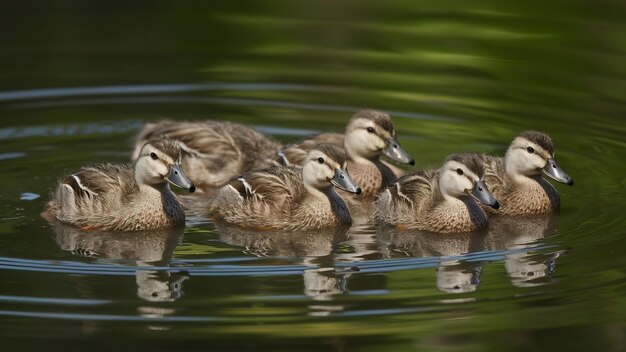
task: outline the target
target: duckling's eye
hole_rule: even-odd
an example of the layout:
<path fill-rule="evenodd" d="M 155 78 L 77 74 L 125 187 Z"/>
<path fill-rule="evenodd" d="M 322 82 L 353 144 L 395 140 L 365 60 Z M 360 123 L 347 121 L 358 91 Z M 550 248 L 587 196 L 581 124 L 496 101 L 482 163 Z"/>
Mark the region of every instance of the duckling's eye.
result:
<path fill-rule="evenodd" d="M 456 171 L 458 175 L 463 175 L 464 172 L 463 171 L 461 168 L 458 168 Z"/>
<path fill-rule="evenodd" d="M 370 133 L 374 133 L 375 131 L 373 127 L 367 127 L 367 131 Z"/>
<path fill-rule="evenodd" d="M 153 160 L 157 160 L 158 158 L 157 154 L 153 152 L 150 154 L 150 155 Z"/>
<path fill-rule="evenodd" d="M 320 157 L 316 160 L 321 164 L 325 163 L 324 162 L 324 159 L 321 157 Z"/>
<path fill-rule="evenodd" d="M 529 147 L 526 148 L 527 152 L 531 154 L 535 153 L 534 152 L 534 148 L 529 146 Z"/>

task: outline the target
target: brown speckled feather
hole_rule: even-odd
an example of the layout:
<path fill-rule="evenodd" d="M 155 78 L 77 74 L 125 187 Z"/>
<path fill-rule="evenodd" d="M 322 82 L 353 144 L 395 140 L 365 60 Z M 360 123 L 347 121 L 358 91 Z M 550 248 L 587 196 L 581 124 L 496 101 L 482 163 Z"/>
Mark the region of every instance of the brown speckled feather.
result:
<path fill-rule="evenodd" d="M 300 142 L 288 145 L 281 150 L 277 159 L 279 163 L 292 166 L 301 166 L 305 163 L 308 153 L 317 145 L 323 143 L 333 144 L 342 147 L 344 146 L 344 137 L 342 134 L 332 133 L 322 133 L 306 139 Z"/>
<path fill-rule="evenodd" d="M 213 189 L 227 183 L 230 179 L 247 171 L 271 166 L 277 152 L 281 146 L 278 142 L 246 126 L 234 123 L 217 121 L 191 122 L 181 122 L 166 120 L 156 123 L 145 125 L 137 138 L 134 158 L 137 157 L 139 148 L 146 139 L 156 136 L 165 136 L 179 141 L 183 152 L 183 166 L 187 175 L 199 189 L 209 192 Z"/>
<path fill-rule="evenodd" d="M 318 191 L 314 194 L 303 184 L 302 169 L 278 165 L 268 168 L 250 172 L 232 180 L 226 185 L 218 189 L 213 196 L 209 205 L 209 217 L 218 223 L 256 230 L 282 230 L 287 231 L 344 226 L 348 226 L 352 223 L 349 212 L 344 202 L 336 193 L 332 187 L 324 194 Z M 341 155 L 341 149 L 328 145 L 318 145 L 315 149 L 322 151 L 336 162 L 345 161 L 345 154 Z"/>
<path fill-rule="evenodd" d="M 457 233 L 474 231 L 487 226 L 487 219 L 485 213 L 474 200 L 468 196 L 463 196 L 454 201 L 446 200 L 440 190 L 439 179 L 441 170 L 423 170 L 401 177 L 385 190 L 381 194 L 374 204 L 375 208 L 374 217 L 377 222 L 400 227 L 440 233 Z M 446 163 L 452 160 L 463 164 L 480 178 L 483 168 L 480 156 L 475 153 L 454 154 L 446 159 Z"/>
<path fill-rule="evenodd" d="M 481 206 L 485 211 L 491 215 L 514 215 L 537 214 L 547 213 L 553 211 L 557 211 L 560 207 L 560 197 L 556 189 L 547 181 L 542 176 L 538 176 L 530 178 L 524 183 L 516 182 L 506 171 L 506 166 L 503 158 L 488 156 L 484 156 L 485 176 L 485 182 L 495 197 L 499 200 L 501 205 L 500 209 L 496 210 L 486 206 Z"/>
<path fill-rule="evenodd" d="M 126 164 L 98 164 L 81 168 L 60 180 L 42 215 L 49 220 L 56 219 L 62 223 L 87 230 L 120 231 L 139 231 L 169 228 L 184 224 L 185 218 L 184 209 L 163 178 L 151 176 L 149 185 L 144 183 L 146 178 L 140 179 L 143 184 L 138 184 L 136 169 L 142 170 L 141 175 L 146 175 L 156 169 L 167 170 L 168 166 L 164 161 L 158 161 L 145 154 L 141 160 L 150 160 L 153 164 L 142 162 L 134 165 Z M 172 160 L 180 157 L 180 150 L 175 142 L 158 139 L 152 139 L 147 147 L 162 152 Z"/>

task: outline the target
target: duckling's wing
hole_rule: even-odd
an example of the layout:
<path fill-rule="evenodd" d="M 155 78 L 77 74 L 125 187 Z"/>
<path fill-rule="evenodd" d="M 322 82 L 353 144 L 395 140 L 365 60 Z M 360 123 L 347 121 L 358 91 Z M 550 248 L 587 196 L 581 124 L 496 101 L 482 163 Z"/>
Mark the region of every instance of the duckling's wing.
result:
<path fill-rule="evenodd" d="M 142 144 L 149 139 L 158 136 L 165 136 L 178 141 L 183 153 L 186 171 L 193 181 L 200 184 L 206 183 L 213 186 L 220 186 L 236 175 L 255 169 L 266 167 L 271 164 L 275 154 L 280 147 L 279 143 L 249 127 L 234 123 L 217 121 L 193 122 L 178 122 L 166 120 L 155 124 L 146 124 L 139 135 L 134 155 L 136 159 Z"/>
<path fill-rule="evenodd" d="M 229 183 L 217 190 L 209 205 L 209 218 L 220 221 L 252 228 L 283 228 L 288 225 L 291 218 L 292 205 L 302 200 L 303 188 L 300 170 L 277 165 L 263 170 L 254 171 L 233 179 Z"/>
<path fill-rule="evenodd" d="M 138 190 L 131 164 L 123 165 L 100 164 L 92 166 L 82 168 L 72 173 L 64 179 L 61 183 L 70 187 L 77 201 L 88 202 L 112 198 L 111 195 L 118 195 L 120 202 Z"/>
<path fill-rule="evenodd" d="M 483 156 L 483 163 L 485 171 L 484 175 L 484 179 L 486 184 L 489 189 L 496 197 L 504 192 L 507 188 L 506 171 L 503 158 L 490 156 Z"/>
<path fill-rule="evenodd" d="M 238 191 L 240 196 L 248 200 L 255 201 L 259 201 L 269 205 L 277 206 L 281 206 L 290 199 L 296 198 L 300 195 L 301 191 L 302 178 L 300 170 L 293 168 L 282 166 L 274 166 L 269 168 L 248 173 L 232 180 L 229 185 Z"/>
<path fill-rule="evenodd" d="M 60 181 L 46 212 L 63 222 L 83 227 L 89 227 L 98 222 L 93 219 L 100 219 L 117 210 L 133 196 L 138 190 L 131 165 L 121 165 L 101 164 L 79 169 Z"/>
<path fill-rule="evenodd" d="M 388 189 L 390 195 L 394 202 L 404 203 L 413 207 L 415 207 L 427 200 L 431 199 L 436 194 L 435 189 L 436 170 L 422 170 L 414 173 L 406 175 L 396 180 Z"/>
<path fill-rule="evenodd" d="M 296 143 L 288 145 L 279 152 L 279 156 L 276 161 L 283 165 L 302 167 L 306 161 L 306 158 L 311 149 L 312 149 L 318 144 L 326 143 L 338 145 L 343 147 L 344 137 L 342 134 L 332 133 L 322 133 L 324 134 L 319 134 Z"/>
<path fill-rule="evenodd" d="M 396 180 L 380 194 L 378 199 L 375 202 L 375 209 L 374 216 L 377 221 L 389 224 L 395 224 L 410 221 L 422 209 L 424 205 L 433 202 L 437 194 L 436 187 L 437 171 L 429 170 L 424 170 L 418 172 L 406 175 Z"/>

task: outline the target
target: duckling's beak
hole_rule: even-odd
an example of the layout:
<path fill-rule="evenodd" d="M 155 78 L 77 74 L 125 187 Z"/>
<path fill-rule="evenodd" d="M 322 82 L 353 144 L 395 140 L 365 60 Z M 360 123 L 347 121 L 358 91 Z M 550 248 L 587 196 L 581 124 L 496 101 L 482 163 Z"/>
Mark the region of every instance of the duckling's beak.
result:
<path fill-rule="evenodd" d="M 476 200 L 497 210 L 500 206 L 498 202 L 489 190 L 483 180 L 479 180 L 474 186 L 469 194 Z"/>
<path fill-rule="evenodd" d="M 381 152 L 385 155 L 393 160 L 403 163 L 407 164 L 414 165 L 415 163 L 413 159 L 400 145 L 395 137 L 396 136 L 392 136 L 387 139 L 388 143 L 387 147 Z"/>
<path fill-rule="evenodd" d="M 170 166 L 170 171 L 167 177 L 168 182 L 175 186 L 186 189 L 193 193 L 196 189 L 194 185 L 187 177 L 183 171 L 182 166 L 177 164 L 175 164 Z"/>
<path fill-rule="evenodd" d="M 572 178 L 562 169 L 560 167 L 557 163 L 555 158 L 549 158 L 546 165 L 542 170 L 544 174 L 557 181 L 572 186 L 574 182 Z"/>
<path fill-rule="evenodd" d="M 331 183 L 336 187 L 345 191 L 352 193 L 359 194 L 361 193 L 361 189 L 350 176 L 347 169 L 337 168 L 335 172 L 334 176 L 331 180 Z"/>

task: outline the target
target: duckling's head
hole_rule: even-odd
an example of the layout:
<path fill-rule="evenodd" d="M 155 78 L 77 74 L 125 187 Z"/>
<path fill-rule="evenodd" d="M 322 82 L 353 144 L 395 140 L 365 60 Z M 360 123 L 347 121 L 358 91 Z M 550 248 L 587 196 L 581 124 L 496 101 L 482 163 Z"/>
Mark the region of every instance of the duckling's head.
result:
<path fill-rule="evenodd" d="M 305 184 L 319 190 L 324 190 L 334 185 L 336 187 L 351 193 L 360 194 L 362 189 L 353 181 L 346 168 L 347 162 L 347 156 L 345 150 L 338 146 L 331 144 L 318 144 L 309 152 L 306 163 L 304 164 L 302 173 Z"/>
<path fill-rule="evenodd" d="M 156 138 L 148 140 L 141 149 L 135 165 L 135 169 L 136 179 L 139 184 L 154 185 L 164 184 L 168 182 L 178 187 L 185 188 L 191 192 L 195 192 L 195 187 L 185 174 L 181 165 L 182 153 L 177 141 L 165 138 Z"/>
<path fill-rule="evenodd" d="M 573 179 L 557 164 L 555 156 L 554 146 L 549 136 L 543 133 L 534 131 L 525 131 L 518 135 L 513 141 L 508 149 L 505 158 L 506 172 L 514 176 L 523 176 L 530 177 L 539 175 L 543 173 L 559 182 L 565 183 L 569 185 L 573 185 Z"/>
<path fill-rule="evenodd" d="M 389 115 L 383 112 L 374 110 L 362 110 L 354 115 L 349 122 L 346 129 L 345 140 L 345 146 L 350 156 L 354 158 L 364 158 L 369 160 L 378 158 L 382 154 L 398 162 L 414 165 L 414 159 L 401 147 L 396 138 L 395 129 Z"/>
<path fill-rule="evenodd" d="M 439 183 L 440 191 L 444 197 L 448 197 L 461 198 L 466 196 L 470 196 L 479 202 L 490 206 L 495 209 L 499 209 L 499 204 L 484 182 L 483 178 L 484 174 L 484 167 L 482 157 L 477 153 L 464 153 L 462 154 L 454 154 L 446 158 L 444 164 L 440 170 Z"/>

